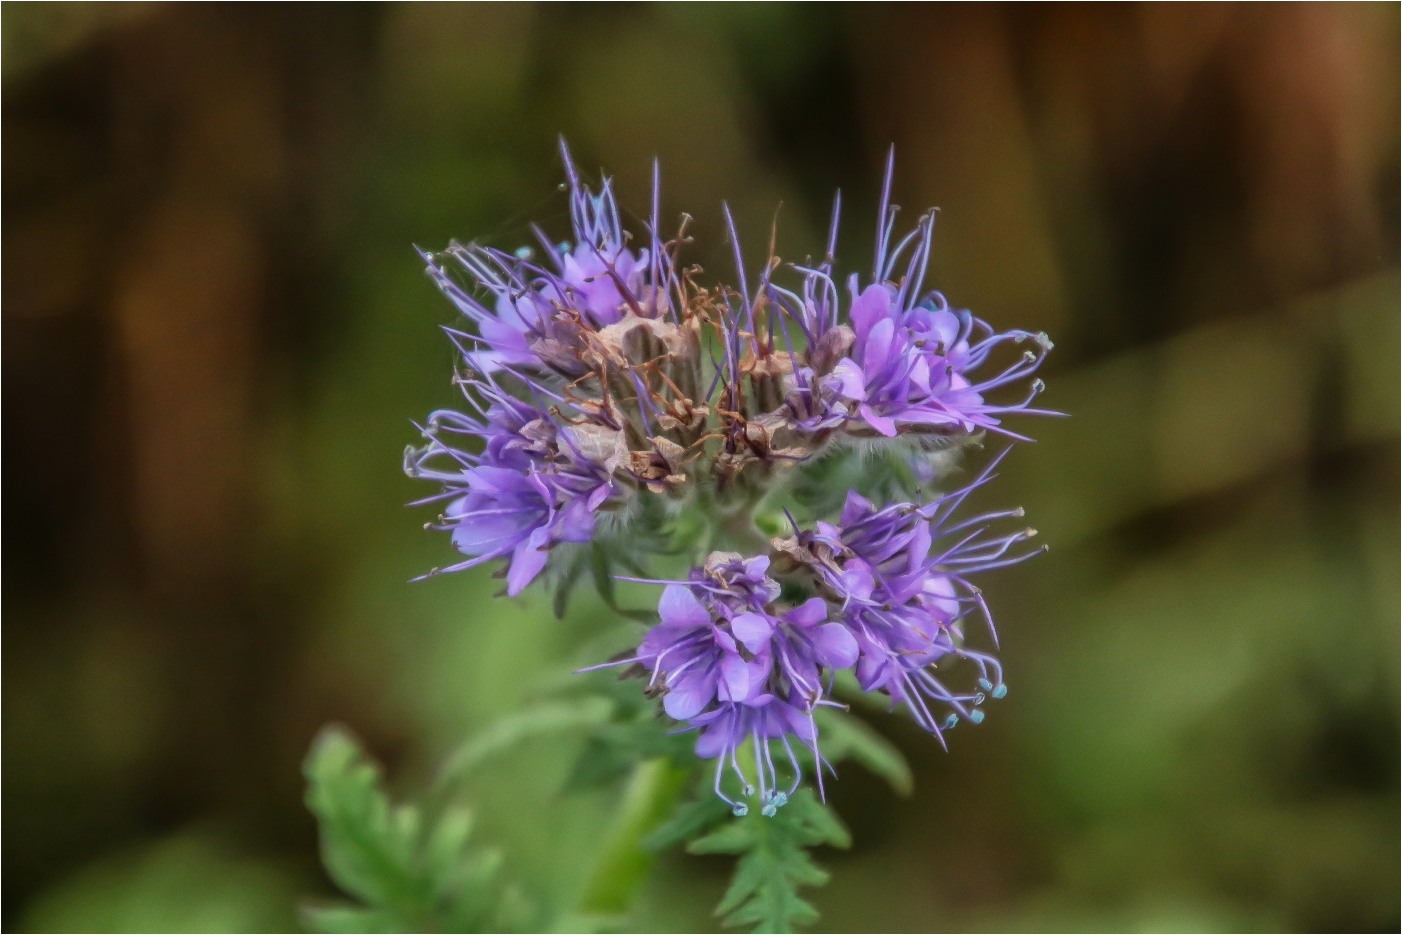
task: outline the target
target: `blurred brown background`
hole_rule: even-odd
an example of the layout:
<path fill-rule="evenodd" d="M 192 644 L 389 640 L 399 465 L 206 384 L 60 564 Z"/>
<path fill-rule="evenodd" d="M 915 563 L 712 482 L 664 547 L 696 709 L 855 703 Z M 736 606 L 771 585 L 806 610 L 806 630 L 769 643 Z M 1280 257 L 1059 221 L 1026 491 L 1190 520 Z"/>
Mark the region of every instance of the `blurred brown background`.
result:
<path fill-rule="evenodd" d="M 916 795 L 902 800 L 853 766 L 833 792 L 857 846 L 821 856 L 835 880 L 814 897 L 830 930 L 1397 930 L 1399 921 L 1398 526 L 1399 7 L 1395 4 L 978 5 L 3 4 L 4 644 L 4 927 L 8 930 L 284 930 L 299 897 L 324 891 L 297 765 L 317 727 L 334 718 L 355 726 L 407 793 L 448 746 L 574 664 L 596 605 L 558 624 L 541 597 L 491 603 L 485 573 L 405 584 L 445 553 L 403 503 L 421 491 L 398 474 L 410 418 L 451 401 L 449 348 L 435 327 L 452 319 L 409 248 L 464 237 L 515 246 L 531 217 L 563 229 L 555 135 L 565 133 L 582 162 L 616 172 L 623 205 L 642 209 L 651 155 L 662 158 L 666 211 L 697 214 L 698 259 L 722 276 L 718 202 L 728 197 L 758 246 L 780 201 L 783 257 L 817 252 L 833 187 L 845 190 L 844 269 L 866 266 L 881 158 L 890 140 L 898 147 L 897 199 L 910 215 L 939 204 L 934 282 L 999 328 L 1046 329 L 1056 340 L 1045 400 L 1074 418 L 1036 424 L 990 496 L 1025 506 L 1052 553 L 988 581 L 1013 692 L 994 718 L 941 751 L 902 720 L 881 722 L 917 767 Z M 569 900 L 609 801 L 559 792 L 560 750 L 545 744 L 479 780 L 480 837 L 505 848 L 509 871 L 547 899 Z M 636 924 L 651 931 L 707 929 L 727 863 L 669 855 L 659 866 Z"/>

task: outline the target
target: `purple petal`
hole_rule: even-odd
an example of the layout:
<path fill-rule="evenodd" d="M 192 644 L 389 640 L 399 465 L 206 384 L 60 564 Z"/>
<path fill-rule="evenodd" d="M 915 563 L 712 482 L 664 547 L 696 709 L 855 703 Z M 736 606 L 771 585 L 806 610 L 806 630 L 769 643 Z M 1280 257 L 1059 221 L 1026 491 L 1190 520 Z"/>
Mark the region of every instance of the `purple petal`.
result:
<path fill-rule="evenodd" d="M 860 367 L 849 358 L 842 358 L 834 368 L 832 374 L 840 380 L 841 394 L 848 399 L 861 400 L 866 399 L 865 376 Z"/>
<path fill-rule="evenodd" d="M 663 707 L 668 715 L 677 720 L 687 720 L 700 712 L 711 701 L 715 694 L 715 678 L 713 673 L 708 676 L 700 674 L 693 675 L 682 679 L 678 684 L 671 686 L 663 698 Z"/>
<path fill-rule="evenodd" d="M 548 553 L 543 549 L 549 542 L 548 530 L 543 527 L 534 531 L 529 538 L 518 544 L 514 550 L 506 579 L 508 595 L 514 596 L 526 587 L 542 570 L 548 559 Z"/>
<path fill-rule="evenodd" d="M 840 520 L 843 525 L 849 525 L 854 523 L 873 512 L 873 507 L 870 501 L 855 490 L 849 490 L 841 515 Z"/>
<path fill-rule="evenodd" d="M 739 652 L 735 639 L 728 632 L 714 625 L 711 629 L 714 640 L 721 648 L 725 652 L 734 654 Z"/>
<path fill-rule="evenodd" d="M 743 564 L 746 576 L 756 579 L 762 578 L 769 567 L 770 561 L 767 556 L 761 555 L 745 560 Z"/>
<path fill-rule="evenodd" d="M 794 734 L 800 740 L 811 747 L 817 739 L 816 727 L 810 714 L 788 704 L 777 705 L 779 712 L 787 723 L 788 730 Z"/>
<path fill-rule="evenodd" d="M 843 570 L 842 575 L 843 582 L 849 594 L 859 598 L 869 598 L 875 588 L 875 581 L 871 568 L 863 560 L 854 558 L 848 561 Z"/>
<path fill-rule="evenodd" d="M 769 619 L 758 613 L 749 612 L 738 615 L 731 620 L 731 633 L 753 653 L 759 653 L 767 646 L 773 631 L 773 624 Z"/>
<path fill-rule="evenodd" d="M 686 586 L 673 584 L 666 587 L 658 605 L 659 616 L 664 623 L 692 628 L 708 626 L 712 620 L 709 613 Z"/>
<path fill-rule="evenodd" d="M 871 427 L 887 437 L 894 437 L 897 433 L 893 419 L 879 415 L 872 410 L 870 406 L 863 404 L 859 408 L 862 417 Z"/>
<path fill-rule="evenodd" d="M 930 375 L 930 368 L 923 355 L 916 358 L 906 378 L 921 391 L 920 396 L 925 396 L 931 394 Z"/>
<path fill-rule="evenodd" d="M 743 701 L 749 692 L 750 686 L 749 670 L 744 660 L 737 655 L 727 653 L 722 656 L 720 665 L 721 677 L 719 696 L 722 701 Z"/>
<path fill-rule="evenodd" d="M 555 523 L 555 538 L 561 541 L 576 542 L 587 542 L 591 538 L 596 518 L 584 500 L 576 499 L 557 515 Z"/>
<path fill-rule="evenodd" d="M 713 758 L 738 745 L 744 732 L 737 729 L 739 720 L 730 716 L 707 725 L 697 739 L 694 749 L 696 756 L 705 759 Z"/>
<path fill-rule="evenodd" d="M 518 471 L 490 466 L 479 466 L 466 471 L 464 476 L 468 485 L 473 491 L 489 494 L 517 494 L 531 490 L 529 479 Z"/>
<path fill-rule="evenodd" d="M 870 285 L 851 303 L 850 315 L 854 329 L 859 338 L 865 339 L 879 321 L 889 320 L 891 301 L 891 294 L 887 288 L 879 284 Z"/>
<path fill-rule="evenodd" d="M 493 349 L 500 351 L 528 352 L 528 345 L 523 330 L 524 326 L 518 328 L 505 323 L 491 320 L 483 320 L 480 325 L 481 338 Z"/>
<path fill-rule="evenodd" d="M 590 494 L 587 501 L 588 509 L 592 511 L 598 508 L 603 501 L 613 493 L 613 485 L 610 483 L 600 485 Z"/>
<path fill-rule="evenodd" d="M 788 612 L 785 616 L 787 620 L 800 626 L 809 627 L 823 622 L 827 616 L 827 604 L 822 598 L 814 597 Z"/>
<path fill-rule="evenodd" d="M 834 669 L 845 669 L 857 663 L 859 652 L 857 641 L 842 623 L 830 623 L 816 628 L 813 639 L 814 649 L 819 662 L 826 667 Z"/>
<path fill-rule="evenodd" d="M 885 367 L 891 354 L 894 335 L 894 323 L 888 318 L 883 318 L 874 325 L 868 337 L 862 357 L 863 371 L 873 375 Z"/>
<path fill-rule="evenodd" d="M 464 554 L 477 555 L 504 550 L 515 546 L 518 540 L 527 535 L 531 528 L 543 515 L 543 511 L 534 515 L 519 513 L 501 516 L 469 517 L 453 529 L 451 538 L 455 547 Z"/>
<path fill-rule="evenodd" d="M 907 571 L 913 573 L 918 570 L 929 552 L 932 540 L 929 522 L 917 522 L 912 534 L 911 540 L 907 548 L 908 562 Z"/>

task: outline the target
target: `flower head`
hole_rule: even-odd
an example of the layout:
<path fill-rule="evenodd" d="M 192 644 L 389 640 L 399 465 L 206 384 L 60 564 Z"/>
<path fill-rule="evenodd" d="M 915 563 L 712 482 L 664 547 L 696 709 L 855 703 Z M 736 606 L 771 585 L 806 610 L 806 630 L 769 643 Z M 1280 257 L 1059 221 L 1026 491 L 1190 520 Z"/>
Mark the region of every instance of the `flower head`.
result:
<path fill-rule="evenodd" d="M 469 411 L 437 410 L 420 427 L 424 443 L 405 452 L 405 471 L 440 484 L 438 522 L 465 558 L 444 572 L 503 558 L 507 594 L 518 594 L 564 551 L 571 566 L 555 565 L 562 589 L 578 578 L 586 552 L 556 547 L 594 540 L 589 556 L 634 568 L 653 544 L 705 557 L 681 579 L 664 581 L 655 623 L 619 664 L 645 678 L 646 691 L 682 729 L 696 731 L 696 755 L 715 759 L 715 792 L 741 814 L 756 792 L 765 815 L 782 806 L 801 782 L 801 754 L 813 762 L 820 792 L 827 763 L 819 751 L 817 709 L 831 705 L 836 672 L 851 670 L 861 691 L 881 693 L 939 737 L 960 720 L 982 721 L 982 702 L 1007 692 L 997 658 L 971 646 L 966 621 L 981 619 L 995 648 L 997 639 L 984 597 L 968 576 L 1034 555 L 1017 549 L 1033 532 L 994 533 L 992 524 L 1021 510 L 955 520 L 956 509 L 990 474 L 935 500 L 888 503 L 849 490 L 839 510 L 832 496 L 852 487 L 891 490 L 935 482 L 961 440 L 989 430 L 1022 439 L 1001 424 L 1008 413 L 1028 413 L 1041 382 L 1030 379 L 1052 345 L 1044 335 L 994 329 L 925 286 L 935 214 L 896 242 L 888 159 L 873 270 L 867 283 L 854 275 L 839 289 L 834 260 L 841 202 L 836 198 L 823 261 L 795 266 L 801 281 L 792 291 L 774 280 L 778 259 L 770 256 L 751 291 L 729 207 L 723 212 L 735 260 L 736 286 L 698 287 L 695 268 L 677 271 L 687 218 L 671 241 L 659 238 L 657 167 L 646 241 L 636 247 L 622 226 L 611 181 L 588 188 L 563 145 L 572 239 L 558 244 L 533 227 L 545 255 L 455 243 L 439 254 L 424 254 L 430 275 L 468 321 L 447 331 L 462 356 L 457 382 Z M 814 520 L 766 546 L 755 512 L 784 506 L 783 497 Z M 1001 369 L 989 365 L 1008 345 L 1028 348 Z M 1021 402 L 997 402 L 1003 388 L 1028 381 Z M 849 472 L 890 470 L 872 486 Z M 977 670 L 971 685 L 958 687 L 959 668 Z M 890 457 L 861 460 L 885 447 Z"/>
<path fill-rule="evenodd" d="M 422 431 L 426 444 L 405 450 L 405 471 L 413 476 L 437 480 L 444 490 L 428 500 L 448 502 L 435 527 L 450 532 L 454 547 L 471 558 L 440 571 L 461 570 L 501 556 L 509 557 L 506 579 L 508 595 L 517 594 L 544 569 L 550 548 L 561 542 L 587 542 L 593 534 L 596 510 L 620 490 L 612 479 L 618 456 L 599 443 L 597 427 L 563 424 L 551 413 L 502 392 L 489 377 L 463 379 L 481 396 L 491 401 L 480 418 L 449 410 L 433 412 Z M 476 439 L 480 443 L 481 454 L 468 452 L 465 441 Z"/>
<path fill-rule="evenodd" d="M 924 291 L 935 217 L 933 210 L 922 216 L 915 229 L 893 244 L 892 237 L 897 208 L 889 203 L 895 154 L 888 158 L 880 209 L 876 255 L 870 282 L 863 288 L 855 273 L 847 281 L 849 325 L 840 322 L 840 301 L 831 266 L 841 202 L 835 202 L 826 258 L 817 267 L 796 267 L 804 278 L 800 294 L 768 284 L 771 297 L 801 329 L 807 346 L 794 372 L 790 409 L 793 426 L 808 433 L 841 425 L 853 435 L 893 437 L 900 433 L 953 434 L 987 430 L 1022 438 L 1001 426 L 1001 416 L 1012 411 L 1054 415 L 1028 406 L 1043 386 L 1034 380 L 1022 401 L 1005 404 L 989 402 L 987 393 L 1030 377 L 1052 346 L 1047 336 L 1018 330 L 1001 333 L 963 309 L 952 309 L 941 293 Z M 1031 346 L 999 373 L 981 377 L 976 373 L 1003 344 Z"/>
<path fill-rule="evenodd" d="M 511 254 L 492 247 L 454 243 L 440 253 L 422 253 L 430 277 L 475 327 L 477 333 L 457 332 L 457 336 L 474 346 L 465 356 L 488 373 L 504 368 L 522 368 L 577 378 L 591 369 L 583 358 L 591 349 L 590 335 L 616 324 L 629 314 L 656 319 L 668 311 L 670 276 L 655 237 L 649 250 L 632 251 L 620 223 L 611 180 L 605 178 L 597 195 L 584 185 L 562 140 L 561 149 L 569 181 L 571 221 L 575 242 L 553 244 L 538 227 L 534 229 L 548 263 L 533 263 L 534 250 L 525 247 Z"/>
<path fill-rule="evenodd" d="M 1035 530 L 1025 529 L 1001 536 L 988 534 L 990 524 L 1003 518 L 1022 516 L 1021 510 L 991 513 L 952 523 L 952 514 L 972 490 L 992 478 L 988 470 L 971 484 L 926 504 L 898 503 L 879 508 L 855 492 L 850 492 L 837 524 L 819 522 L 813 531 L 798 530 L 792 538 L 775 543 L 779 550 L 814 576 L 818 587 L 838 608 L 838 615 L 856 639 L 858 650 L 855 672 L 862 691 L 880 691 L 907 708 L 921 727 L 939 736 L 962 718 L 977 723 L 985 717 L 978 707 L 989 693 L 996 699 L 1007 693 L 997 658 L 966 646 L 964 622 L 970 611 L 977 611 L 986 624 L 990 638 L 996 643 L 996 632 L 981 591 L 967 579 L 971 574 L 1023 561 L 1042 549 L 1010 554 L 1014 547 L 1035 535 Z M 936 671 L 941 661 L 967 659 L 978 671 L 978 690 L 952 691 Z M 930 709 L 930 701 L 949 707 L 949 713 L 940 718 Z"/>

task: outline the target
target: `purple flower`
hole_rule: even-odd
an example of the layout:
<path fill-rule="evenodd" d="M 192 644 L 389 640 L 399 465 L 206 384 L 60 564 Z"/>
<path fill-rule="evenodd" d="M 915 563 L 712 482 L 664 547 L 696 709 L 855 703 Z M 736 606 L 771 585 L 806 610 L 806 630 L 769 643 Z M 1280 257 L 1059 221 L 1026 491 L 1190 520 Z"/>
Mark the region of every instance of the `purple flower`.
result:
<path fill-rule="evenodd" d="M 548 259 L 546 266 L 531 262 L 534 251 L 524 247 L 513 255 L 491 247 L 453 243 L 440 254 L 422 253 L 429 274 L 441 290 L 476 327 L 476 333 L 452 332 L 467 345 L 463 353 L 475 366 L 487 372 L 515 368 L 550 370 L 573 380 L 592 369 L 581 357 L 589 350 L 585 334 L 613 325 L 630 313 L 645 318 L 661 317 L 668 308 L 670 273 L 655 236 L 649 250 L 631 251 L 619 221 L 611 180 L 605 177 L 598 195 L 583 184 L 562 140 L 561 149 L 569 180 L 571 221 L 576 244 L 552 244 L 542 231 L 534 229 Z M 470 287 L 459 282 L 458 275 L 465 275 Z"/>
<path fill-rule="evenodd" d="M 465 567 L 511 552 L 506 581 L 508 595 L 515 595 L 534 579 L 547 563 L 547 550 L 557 542 L 587 542 L 593 532 L 595 497 L 571 496 L 561 489 L 556 475 L 532 472 L 525 474 L 505 468 L 479 466 L 463 473 L 468 493 L 450 502 L 444 512 L 443 528 L 450 529 L 453 544 L 461 552 L 476 558 L 457 567 Z M 595 492 L 607 495 L 609 488 L 601 486 Z"/>
<path fill-rule="evenodd" d="M 464 380 L 465 387 L 490 401 L 481 418 L 446 409 L 432 413 L 422 431 L 427 444 L 405 450 L 405 471 L 411 476 L 440 481 L 443 491 L 421 502 L 449 501 L 434 527 L 449 532 L 454 546 L 470 559 L 428 574 L 465 569 L 498 557 L 509 556 L 506 574 L 507 594 L 518 594 L 546 567 L 549 549 L 561 542 L 586 542 L 592 537 L 597 509 L 619 490 L 611 478 L 621 456 L 618 452 L 617 434 L 591 425 L 562 425 L 549 412 L 503 393 L 489 378 Z M 481 454 L 472 454 L 454 436 L 481 441 Z M 612 449 L 600 435 L 613 439 Z"/>
<path fill-rule="evenodd" d="M 1054 415 L 1028 407 L 1042 386 L 1034 380 L 1025 399 L 1011 404 L 990 403 L 985 394 L 1030 377 L 1052 346 L 1047 336 L 1021 331 L 997 332 L 965 310 L 951 309 L 942 294 L 922 292 L 931 246 L 934 211 L 923 216 L 916 227 L 893 246 L 892 234 L 897 208 L 889 204 L 895 155 L 892 150 L 884 179 L 872 281 L 863 289 L 855 274 L 848 279 L 848 325 L 841 323 L 839 291 L 832 275 L 841 199 L 835 200 L 824 261 L 815 267 L 795 266 L 804 279 L 799 294 L 765 281 L 767 295 L 801 331 L 806 345 L 794 369 L 785 403 L 787 417 L 794 430 L 814 434 L 841 425 L 854 434 L 893 437 L 903 432 L 943 434 L 968 433 L 982 428 L 1022 439 L 1000 425 L 1000 416 L 1013 411 Z M 1000 344 L 1034 344 L 1001 372 L 983 378 L 975 374 Z"/>
<path fill-rule="evenodd" d="M 1018 331 L 995 334 L 990 326 L 963 310 L 951 311 L 942 295 L 933 293 L 911 309 L 898 307 L 902 292 L 886 283 L 875 283 L 858 293 L 855 275 L 848 284 L 852 297 L 850 313 L 855 335 L 851 357 L 842 358 L 833 371 L 841 379 L 842 396 L 854 402 L 862 422 L 883 436 L 895 436 L 903 426 L 944 433 L 971 432 L 979 427 L 1014 435 L 1000 427 L 998 415 L 1017 410 L 1034 412 L 1027 407 L 1041 386 L 1035 381 L 1027 398 L 1013 405 L 990 404 L 983 395 L 989 391 L 1032 375 L 1052 345 L 1044 336 Z M 1026 352 L 1002 372 L 976 383 L 970 377 L 999 344 L 1020 343 L 1032 340 L 1039 350 Z"/>
<path fill-rule="evenodd" d="M 979 610 L 996 644 L 996 633 L 981 592 L 967 580 L 970 574 L 1022 561 L 1041 550 L 1009 556 L 1010 550 L 1036 533 L 1028 529 L 1001 536 L 986 536 L 988 522 L 1022 514 L 1020 509 L 983 515 L 951 524 L 952 514 L 970 491 L 991 479 L 987 471 L 968 486 L 923 505 L 900 503 L 878 508 L 855 492 L 850 492 L 837 524 L 818 522 L 814 531 L 800 531 L 782 547 L 815 575 L 821 592 L 832 600 L 857 643 L 856 677 L 863 691 L 882 691 L 909 710 L 919 725 L 938 736 L 962 717 L 976 723 L 985 717 L 978 707 L 989 693 L 996 699 L 1006 694 L 998 661 L 992 655 L 971 649 L 965 644 L 964 619 L 973 608 Z M 954 692 L 934 672 L 940 661 L 955 657 L 970 661 L 978 670 L 978 691 Z M 941 720 L 931 711 L 929 701 L 947 706 L 953 711 Z"/>
<path fill-rule="evenodd" d="M 727 765 L 738 780 L 743 796 L 758 795 L 763 815 L 771 816 L 788 801 L 801 783 L 802 771 L 789 737 L 794 736 L 812 752 L 819 764 L 817 772 L 820 789 L 822 784 L 821 772 L 826 763 L 818 752 L 818 734 L 811 710 L 772 697 L 763 705 L 720 704 L 710 711 L 692 719 L 691 725 L 702 728 L 694 749 L 700 758 L 716 758 L 713 787 L 716 795 L 730 805 L 734 814 L 740 817 L 748 813 L 748 805 L 727 795 L 722 785 Z M 777 741 L 783 746 L 789 762 L 790 780 L 784 790 L 775 766 L 770 741 Z M 752 742 L 754 784 L 746 771 L 749 764 L 740 764 L 737 752 L 747 739 Z"/>
<path fill-rule="evenodd" d="M 819 760 L 813 710 L 826 702 L 823 671 L 853 666 L 858 657 L 858 643 L 842 622 L 828 622 L 829 604 L 818 596 L 783 612 L 772 606 L 780 587 L 767 573 L 769 558 L 716 552 L 686 582 L 668 583 L 658 606 L 660 622 L 648 631 L 635 655 L 609 665 L 637 663 L 648 675 L 648 691 L 661 693 L 665 713 L 700 732 L 695 746 L 698 756 L 717 759 L 716 793 L 743 813 L 744 805 L 727 797 L 721 789 L 722 773 L 728 764 L 748 796 L 757 788 L 767 813 L 783 804 L 796 786 L 801 773 L 788 735 L 796 736 Z M 794 786 L 781 793 L 768 741 L 777 739 L 788 751 Z M 755 786 L 736 759 L 736 749 L 747 739 L 755 740 Z"/>
<path fill-rule="evenodd" d="M 676 720 L 690 720 L 716 702 L 763 705 L 773 698 L 768 692 L 771 667 L 771 643 L 776 622 L 766 607 L 779 593 L 779 585 L 765 574 L 769 561 L 765 556 L 745 560 L 737 553 L 713 553 L 703 566 L 694 570 L 688 583 L 668 583 L 658 604 L 659 623 L 646 634 L 634 659 L 650 671 L 649 690 L 662 690 L 664 710 Z"/>

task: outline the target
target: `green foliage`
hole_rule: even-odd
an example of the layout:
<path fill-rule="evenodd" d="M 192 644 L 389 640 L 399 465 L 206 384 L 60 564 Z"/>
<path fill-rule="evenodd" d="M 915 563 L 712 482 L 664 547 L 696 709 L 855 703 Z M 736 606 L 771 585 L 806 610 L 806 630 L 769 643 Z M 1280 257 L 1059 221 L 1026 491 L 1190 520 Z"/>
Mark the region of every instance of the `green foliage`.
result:
<path fill-rule="evenodd" d="M 660 851 L 689 840 L 688 852 L 741 854 L 730 887 L 716 910 L 729 926 L 754 925 L 756 931 L 788 931 L 816 920 L 816 910 L 798 895 L 798 887 L 824 885 L 828 875 L 814 864 L 805 849 L 822 844 L 846 848 L 850 836 L 830 808 L 817 800 L 812 790 L 804 787 L 770 818 L 763 815 L 759 802 L 752 802 L 747 816 L 733 820 L 729 805 L 712 793 L 710 776 L 703 777 L 693 798 L 677 807 L 671 818 L 653 831 L 644 842 L 645 847 Z M 914 784 L 911 769 L 898 749 L 863 721 L 842 709 L 823 707 L 817 713 L 824 756 L 830 763 L 852 758 L 889 782 L 896 793 L 909 796 Z M 811 754 L 799 751 L 807 769 L 812 769 Z"/>
<path fill-rule="evenodd" d="M 601 845 L 599 858 L 579 906 L 581 913 L 607 915 L 626 912 L 632 906 L 655 856 L 646 845 L 647 838 L 676 806 L 680 792 L 689 770 L 675 765 L 665 756 L 637 762 L 633 770 L 610 832 Z"/>
<path fill-rule="evenodd" d="M 844 848 L 850 845 L 850 835 L 828 806 L 819 802 L 811 790 L 803 788 L 772 817 L 764 817 L 755 803 L 746 815 L 689 844 L 688 851 L 695 854 L 740 854 L 733 880 L 715 911 L 728 926 L 752 926 L 755 932 L 788 932 L 798 925 L 810 924 L 818 918 L 817 910 L 797 894 L 800 887 L 824 885 L 829 876 L 810 859 L 807 849 L 824 844 Z"/>
<path fill-rule="evenodd" d="M 394 932 L 417 931 L 491 932 L 527 930 L 530 922 L 520 898 L 498 882 L 499 855 L 468 848 L 471 818 L 464 809 L 450 807 L 430 821 L 414 806 L 393 805 L 382 792 L 380 772 L 345 730 L 333 727 L 319 735 L 304 766 L 309 785 L 306 802 L 319 821 L 323 862 L 334 882 L 361 903 L 307 909 L 306 920 L 312 929 L 324 932 Z"/>
<path fill-rule="evenodd" d="M 853 759 L 888 782 L 894 791 L 902 796 L 911 795 L 914 783 L 912 772 L 902 753 L 888 740 L 858 717 L 840 709 L 823 706 L 815 711 L 824 756 L 833 763 L 849 758 Z"/>
<path fill-rule="evenodd" d="M 593 694 L 576 699 L 544 702 L 498 720 L 483 732 L 468 740 L 453 753 L 440 771 L 440 782 L 461 777 L 482 762 L 534 737 L 583 730 L 607 723 L 614 714 L 615 706 L 610 699 Z"/>
<path fill-rule="evenodd" d="M 670 761 L 674 767 L 685 772 L 691 771 L 697 762 L 692 752 L 695 735 L 674 733 L 675 725 L 660 717 L 655 703 L 644 696 L 636 680 L 620 680 L 607 672 L 599 673 L 595 684 L 599 692 L 607 692 L 613 703 L 611 719 L 592 727 L 571 773 L 568 784 L 571 789 L 595 787 L 619 780 L 628 775 L 639 762 L 662 757 Z"/>
<path fill-rule="evenodd" d="M 711 793 L 708 780 L 702 783 L 695 798 L 680 805 L 670 819 L 654 830 L 644 842 L 647 847 L 654 850 L 663 850 L 701 836 L 709 829 L 730 814 L 730 806 Z"/>

